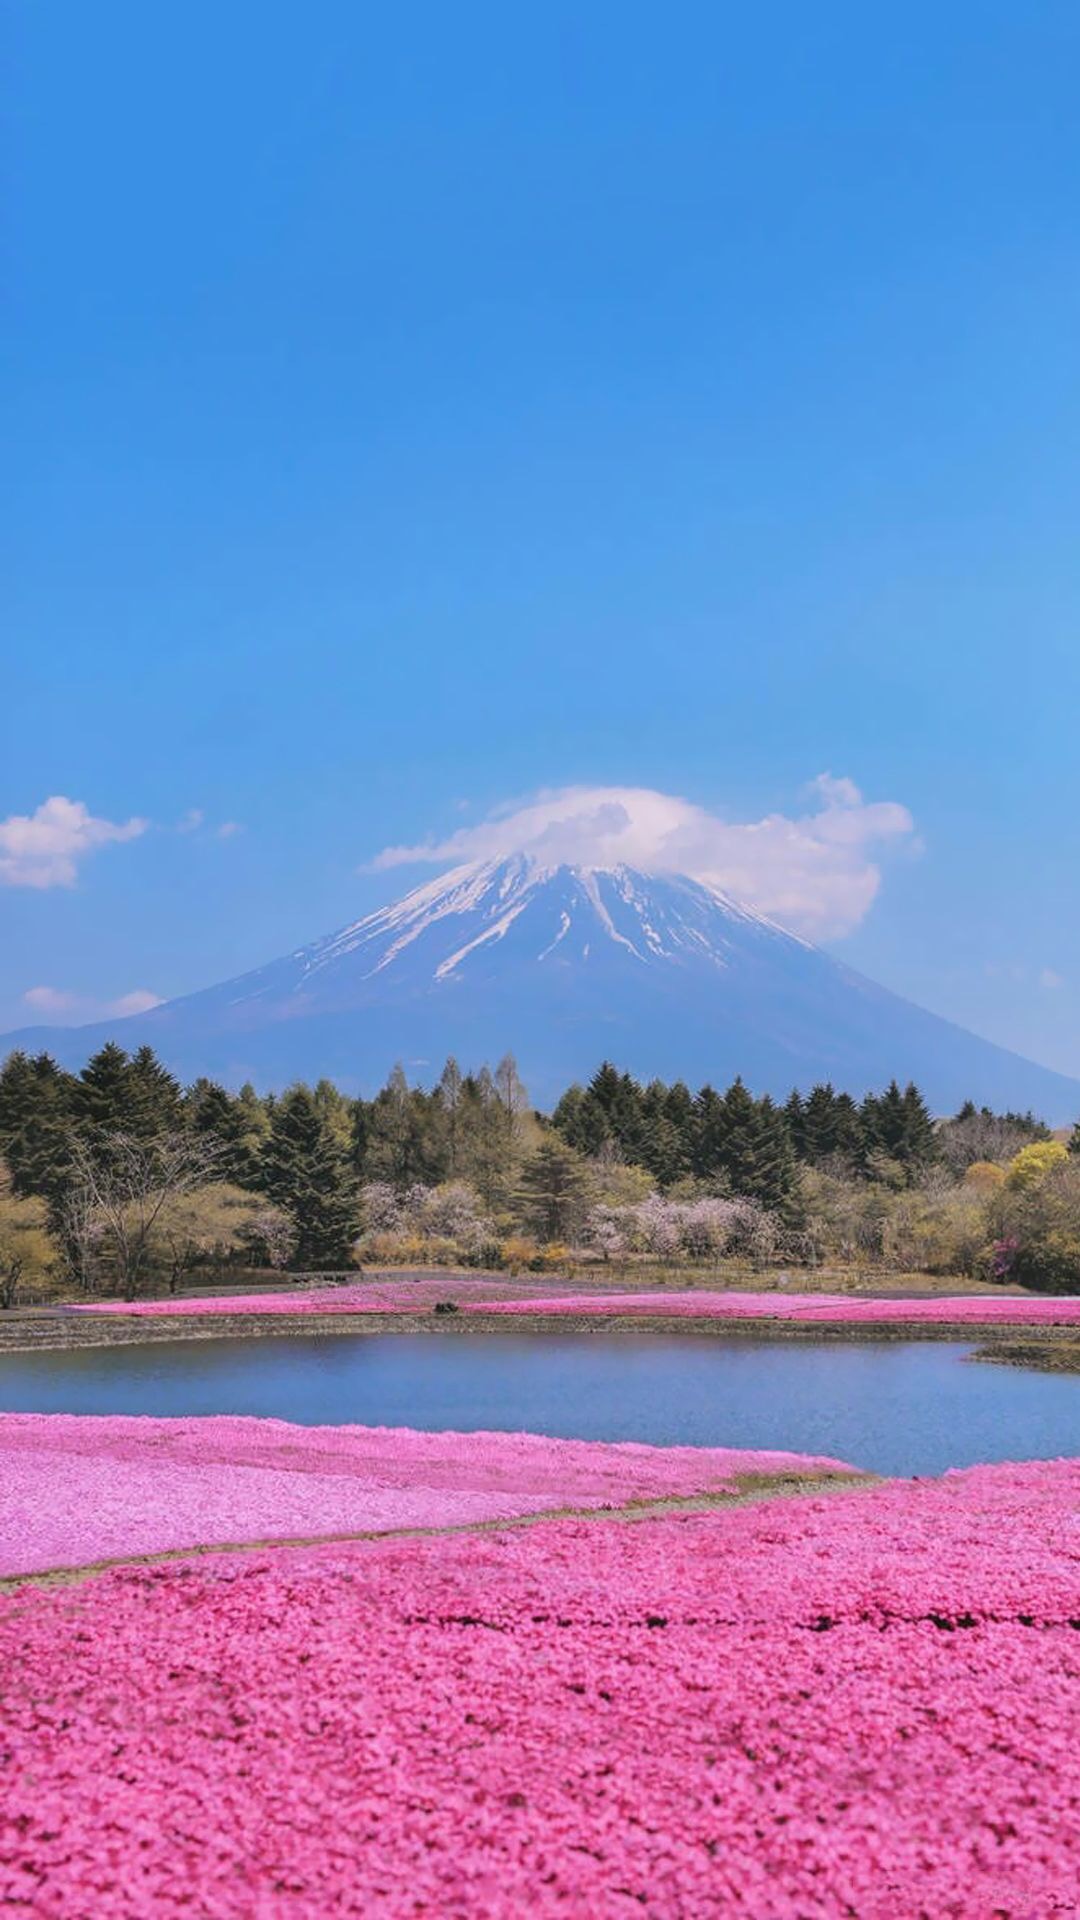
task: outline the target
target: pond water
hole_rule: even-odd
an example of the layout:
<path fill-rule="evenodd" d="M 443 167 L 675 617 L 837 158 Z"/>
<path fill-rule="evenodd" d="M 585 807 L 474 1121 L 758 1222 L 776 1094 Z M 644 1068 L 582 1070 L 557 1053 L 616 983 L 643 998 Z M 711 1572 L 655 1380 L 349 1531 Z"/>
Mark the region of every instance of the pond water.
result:
<path fill-rule="evenodd" d="M 1080 1378 L 965 1362 L 971 1346 L 951 1343 L 779 1342 L 695 1336 L 609 1335 L 318 1336 L 197 1340 L 0 1356 L 0 1410 L 170 1416 L 226 1413 L 274 1416 L 303 1424 L 405 1425 L 427 1430 L 524 1430 L 568 1437 L 780 1449 L 829 1454 L 889 1475 L 929 1474 L 982 1461 L 1055 1457 L 1080 1452 Z"/>

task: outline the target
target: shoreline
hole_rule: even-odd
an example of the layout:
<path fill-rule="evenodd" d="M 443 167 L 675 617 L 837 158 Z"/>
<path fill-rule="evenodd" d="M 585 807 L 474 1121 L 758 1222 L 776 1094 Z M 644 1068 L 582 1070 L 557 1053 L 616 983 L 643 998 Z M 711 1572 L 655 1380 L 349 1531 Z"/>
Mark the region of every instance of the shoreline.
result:
<path fill-rule="evenodd" d="M 185 1315 L 111 1314 L 13 1309 L 0 1320 L 0 1355 L 218 1339 L 406 1335 L 458 1337 L 472 1333 L 513 1337 L 609 1334 L 691 1335 L 700 1338 L 775 1341 L 879 1342 L 944 1341 L 972 1346 L 972 1360 L 1059 1373 L 1080 1373 L 1080 1341 L 1075 1328 L 1064 1326 L 1033 1330 L 1026 1327 L 943 1321 L 788 1321 L 766 1318 L 744 1319 L 665 1314 L 485 1313 L 478 1305 L 465 1314 L 435 1314 L 433 1310 L 362 1312 Z"/>

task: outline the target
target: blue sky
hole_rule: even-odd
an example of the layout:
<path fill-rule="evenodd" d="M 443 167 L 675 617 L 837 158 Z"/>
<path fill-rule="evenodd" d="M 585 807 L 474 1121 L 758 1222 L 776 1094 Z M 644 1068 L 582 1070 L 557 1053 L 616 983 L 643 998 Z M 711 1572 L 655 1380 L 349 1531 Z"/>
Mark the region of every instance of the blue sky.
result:
<path fill-rule="evenodd" d="M 0 791 L 0 1026 L 24 1025 L 43 986 L 72 1018 L 141 990 L 169 996 L 252 966 L 384 901 L 428 870 L 359 872 L 386 845 L 440 839 L 539 788 L 651 788 L 738 823 L 813 813 L 806 785 L 825 772 L 911 814 L 915 829 L 876 849 L 878 896 L 835 949 L 883 982 L 1061 1069 L 1080 1072 L 1080 829 L 1077 804 L 1080 268 L 1075 97 L 1080 21 L 1074 5 L 636 5 L 344 5 L 30 6 L 10 8 L 13 86 L 5 411 L 17 463 L 8 507 Z M 151 823 L 27 885 L 17 822 L 60 794 L 107 823 Z"/>

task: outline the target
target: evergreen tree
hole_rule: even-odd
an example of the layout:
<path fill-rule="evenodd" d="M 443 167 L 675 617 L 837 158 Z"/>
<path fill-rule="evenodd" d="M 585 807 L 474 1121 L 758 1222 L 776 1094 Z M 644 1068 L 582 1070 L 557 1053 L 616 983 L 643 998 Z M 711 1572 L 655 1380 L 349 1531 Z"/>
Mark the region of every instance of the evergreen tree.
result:
<path fill-rule="evenodd" d="M 69 1170 L 74 1123 L 74 1080 L 45 1052 L 31 1059 L 24 1052 L 13 1052 L 0 1070 L 0 1156 L 6 1163 L 15 1194 L 20 1197 L 41 1196 L 54 1207 L 65 1185 Z"/>
<path fill-rule="evenodd" d="M 808 1158 L 805 1128 L 805 1105 L 801 1094 L 797 1088 L 792 1090 L 784 1108 L 792 1149 L 798 1159 Z"/>
<path fill-rule="evenodd" d="M 863 1132 L 858 1106 L 850 1094 L 846 1093 L 837 1094 L 834 1106 L 835 1153 L 837 1158 L 854 1171 L 861 1163 L 864 1149 Z"/>
<path fill-rule="evenodd" d="M 587 1194 L 586 1170 L 580 1156 L 563 1141 L 548 1135 L 525 1162 L 521 1172 L 518 1193 L 519 1206 L 524 1222 L 544 1243 L 570 1239 L 579 1225 Z"/>
<path fill-rule="evenodd" d="M 803 1112 L 802 1136 L 804 1157 L 810 1164 L 820 1166 L 836 1154 L 838 1131 L 837 1097 L 831 1082 L 815 1084 L 806 1100 Z"/>
<path fill-rule="evenodd" d="M 584 1088 L 575 1082 L 562 1094 L 551 1116 L 551 1125 L 568 1143 L 581 1150 L 583 1133 L 582 1110 L 586 1097 Z"/>
<path fill-rule="evenodd" d="M 497 1094 L 490 1070 L 485 1065 L 478 1074 L 469 1076 L 463 1086 L 463 1112 L 465 1121 L 464 1172 L 477 1188 L 488 1207 L 501 1206 L 507 1198 L 503 1169 L 503 1132 Z"/>
<path fill-rule="evenodd" d="M 358 1230 L 359 1212 L 356 1187 L 346 1154 L 309 1088 L 297 1085 L 276 1103 L 268 1142 L 263 1154 L 262 1179 L 267 1196 L 290 1215 L 298 1229 L 294 1262 L 299 1268 L 324 1269 L 348 1265 L 351 1246 Z"/>
<path fill-rule="evenodd" d="M 238 1187 L 250 1189 L 259 1183 L 259 1135 L 253 1131 L 251 1109 L 239 1098 L 234 1099 L 221 1085 L 202 1077 L 195 1082 L 186 1095 L 184 1109 L 188 1124 L 192 1132 L 212 1143 L 216 1149 L 215 1172 L 218 1178 Z"/>
<path fill-rule="evenodd" d="M 786 1114 L 766 1095 L 757 1105 L 758 1142 L 756 1157 L 755 1184 L 751 1195 L 765 1208 L 791 1223 L 800 1213 L 799 1182 Z"/>
<path fill-rule="evenodd" d="M 1071 1156 L 1080 1156 L 1080 1119 L 1074 1125 L 1071 1132 L 1068 1143 L 1068 1150 Z"/>
<path fill-rule="evenodd" d="M 691 1169 L 693 1158 L 695 1131 L 695 1113 L 693 1097 L 685 1083 L 680 1080 L 672 1084 L 664 1103 L 664 1115 L 673 1128 L 678 1142 L 678 1172 L 671 1177 L 677 1178 Z"/>
<path fill-rule="evenodd" d="M 905 1163 L 914 1171 L 929 1165 L 938 1157 L 939 1149 L 936 1131 L 931 1113 L 923 1097 L 914 1083 L 909 1081 L 902 1097 L 904 1117 L 903 1156 Z"/>
<path fill-rule="evenodd" d="M 152 1049 L 144 1044 L 131 1058 L 124 1081 L 124 1109 L 120 1129 L 131 1136 L 142 1139 L 151 1139 L 168 1132 L 175 1132 L 181 1127 L 183 1118 L 183 1099 L 180 1084 L 157 1059 Z"/>
<path fill-rule="evenodd" d="M 645 1123 L 644 1136 L 640 1144 L 639 1161 L 652 1175 L 659 1187 L 666 1188 L 679 1179 L 686 1170 L 686 1159 L 680 1134 L 666 1112 L 661 1111 Z"/>
<path fill-rule="evenodd" d="M 694 1102 L 691 1147 L 691 1163 L 693 1172 L 702 1180 L 715 1181 L 722 1173 L 724 1165 L 725 1119 L 723 1097 L 707 1082 L 699 1091 Z"/>
<path fill-rule="evenodd" d="M 77 1082 L 76 1113 L 79 1121 L 88 1128 L 108 1132 L 124 1132 L 128 1121 L 131 1080 L 131 1063 L 125 1051 L 114 1042 L 108 1042 L 86 1063 Z"/>

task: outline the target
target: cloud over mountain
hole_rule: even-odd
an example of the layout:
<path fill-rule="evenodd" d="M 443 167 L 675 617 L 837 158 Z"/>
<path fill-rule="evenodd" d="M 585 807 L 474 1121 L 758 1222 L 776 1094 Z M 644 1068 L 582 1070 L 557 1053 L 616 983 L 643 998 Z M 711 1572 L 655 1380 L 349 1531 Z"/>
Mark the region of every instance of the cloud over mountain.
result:
<path fill-rule="evenodd" d="M 419 863 L 447 864 L 525 853 L 546 863 L 605 868 L 623 864 L 651 874 L 684 873 L 714 886 L 814 940 L 840 937 L 860 924 L 881 884 L 880 852 L 891 845 L 917 846 L 913 818 L 906 807 L 894 801 L 867 802 L 853 781 L 822 773 L 807 788 L 808 810 L 796 816 L 775 813 L 753 822 L 730 822 L 685 799 L 645 788 L 576 786 L 543 791 L 530 800 L 499 808 L 483 822 L 460 828 L 443 840 L 383 849 L 372 864 L 378 870 Z"/>

